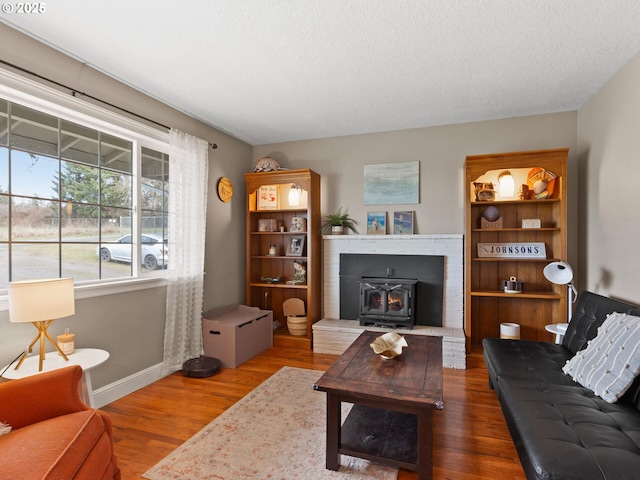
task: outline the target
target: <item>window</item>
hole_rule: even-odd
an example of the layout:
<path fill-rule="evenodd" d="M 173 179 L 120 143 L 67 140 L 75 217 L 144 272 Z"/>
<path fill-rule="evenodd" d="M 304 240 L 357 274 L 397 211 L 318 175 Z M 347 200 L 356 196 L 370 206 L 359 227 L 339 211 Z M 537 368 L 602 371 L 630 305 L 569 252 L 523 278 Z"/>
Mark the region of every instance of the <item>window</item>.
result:
<path fill-rule="evenodd" d="M 77 285 L 95 283 L 105 280 L 130 279 L 161 275 L 168 262 L 167 235 L 167 216 L 169 165 L 168 147 L 121 128 L 96 121 L 98 128 L 82 114 L 82 122 L 23 105 L 10 99 L 0 98 L 0 296 L 7 289 L 8 282 L 37 278 L 73 277 Z"/>

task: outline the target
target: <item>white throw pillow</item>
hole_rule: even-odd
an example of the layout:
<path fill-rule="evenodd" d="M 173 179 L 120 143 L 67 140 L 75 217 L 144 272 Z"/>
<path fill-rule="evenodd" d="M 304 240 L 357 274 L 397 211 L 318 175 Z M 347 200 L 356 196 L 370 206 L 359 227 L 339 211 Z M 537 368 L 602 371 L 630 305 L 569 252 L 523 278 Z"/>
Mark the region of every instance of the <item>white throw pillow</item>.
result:
<path fill-rule="evenodd" d="M 609 403 L 613 403 L 624 394 L 640 371 L 640 317 L 615 312 L 608 315 L 606 319 L 598 329 L 596 337 L 589 341 L 586 348 L 576 353 L 574 357 L 567 361 L 562 371 L 571 376 L 576 382 L 589 389 Z"/>

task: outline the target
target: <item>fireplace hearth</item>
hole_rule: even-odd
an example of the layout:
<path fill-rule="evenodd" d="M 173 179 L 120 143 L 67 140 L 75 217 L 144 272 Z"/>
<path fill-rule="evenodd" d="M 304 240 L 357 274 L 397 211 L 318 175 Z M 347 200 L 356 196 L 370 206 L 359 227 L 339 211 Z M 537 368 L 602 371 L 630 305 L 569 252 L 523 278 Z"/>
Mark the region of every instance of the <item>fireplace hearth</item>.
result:
<path fill-rule="evenodd" d="M 394 328 L 403 328 L 412 329 L 415 318 L 415 288 L 417 283 L 416 279 L 395 279 L 373 277 L 375 278 L 363 278 L 359 281 L 360 293 L 360 325 Z"/>

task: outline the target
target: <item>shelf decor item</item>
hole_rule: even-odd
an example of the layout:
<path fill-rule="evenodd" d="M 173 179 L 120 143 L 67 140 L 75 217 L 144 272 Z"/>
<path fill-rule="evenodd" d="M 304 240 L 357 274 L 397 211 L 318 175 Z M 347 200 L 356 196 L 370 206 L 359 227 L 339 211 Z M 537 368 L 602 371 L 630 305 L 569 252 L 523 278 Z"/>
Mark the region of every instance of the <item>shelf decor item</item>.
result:
<path fill-rule="evenodd" d="M 287 327 L 291 335 L 299 336 L 303 336 L 307 334 L 307 319 L 304 302 L 298 298 L 291 298 L 283 302 L 282 308 L 284 316 L 287 318 Z"/>
<path fill-rule="evenodd" d="M 540 200 L 554 198 L 556 179 L 556 174 L 550 171 L 540 167 L 534 167 L 529 173 L 527 179 L 527 184 L 530 198 L 534 198 Z"/>
<path fill-rule="evenodd" d="M 473 182 L 475 194 L 476 201 L 493 201 L 495 198 L 495 192 L 493 183 L 487 182 Z"/>
<path fill-rule="evenodd" d="M 394 212 L 393 228 L 393 232 L 395 235 L 412 234 L 414 233 L 414 219 L 413 221 L 414 211 L 400 211 L 398 212 Z"/>
<path fill-rule="evenodd" d="M 275 232 L 277 229 L 277 221 L 276 219 L 272 219 L 268 218 L 270 219 L 260 219 L 258 222 L 258 231 L 261 232 Z"/>
<path fill-rule="evenodd" d="M 482 215 L 480 219 L 480 228 L 485 229 L 492 229 L 503 228 L 503 219 L 500 215 L 499 209 L 495 206 L 490 206 L 483 210 Z"/>
<path fill-rule="evenodd" d="M 520 324 L 510 322 L 500 323 L 500 338 L 505 339 L 512 339 L 516 340 L 520 339 Z"/>
<path fill-rule="evenodd" d="M 295 235 L 290 238 L 286 253 L 286 256 L 294 256 L 298 257 L 303 256 L 303 252 L 305 243 L 306 236 L 302 235 Z"/>
<path fill-rule="evenodd" d="M 298 216 L 294 216 L 296 217 L 292 217 L 291 221 L 290 232 L 306 232 L 307 228 L 307 222 L 306 218 Z"/>
<path fill-rule="evenodd" d="M 343 207 L 340 207 L 336 213 L 325 215 L 323 224 L 320 231 L 324 234 L 332 233 L 333 234 L 342 234 L 346 228 L 357 234 L 358 232 L 355 226 L 358 222 L 351 218 L 350 218 L 349 214 L 343 211 Z"/>
<path fill-rule="evenodd" d="M 257 208 L 259 210 L 278 210 L 278 185 L 265 185 L 258 188 Z"/>
<path fill-rule="evenodd" d="M 524 286 L 524 282 L 517 280 L 516 276 L 512 276 L 507 280 L 502 280 L 502 288 L 505 293 L 513 294 L 522 293 Z"/>
<path fill-rule="evenodd" d="M 541 242 L 533 242 L 527 243 L 521 242 L 513 243 L 478 243 L 478 258 L 546 258 L 546 251 L 545 244 Z"/>
<path fill-rule="evenodd" d="M 268 172 L 277 171 L 281 168 L 278 162 L 274 159 L 270 157 L 263 157 L 257 161 L 253 169 L 253 172 Z"/>
<path fill-rule="evenodd" d="M 367 234 L 374 235 L 386 235 L 386 212 L 368 212 L 367 219 Z"/>
<path fill-rule="evenodd" d="M 541 220 L 539 219 L 522 219 L 522 228 L 525 229 L 537 229 L 541 228 Z"/>
<path fill-rule="evenodd" d="M 301 285 L 306 284 L 306 263 L 297 260 L 293 262 L 294 275 L 293 279 L 286 282 L 287 284 L 292 285 Z"/>

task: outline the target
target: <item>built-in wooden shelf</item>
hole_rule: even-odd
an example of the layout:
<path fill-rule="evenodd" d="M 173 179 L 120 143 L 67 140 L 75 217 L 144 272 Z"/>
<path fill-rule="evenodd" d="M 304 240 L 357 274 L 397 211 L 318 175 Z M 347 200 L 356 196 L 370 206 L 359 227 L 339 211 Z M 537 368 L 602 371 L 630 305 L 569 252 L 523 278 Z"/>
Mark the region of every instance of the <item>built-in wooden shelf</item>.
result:
<path fill-rule="evenodd" d="M 549 342 L 550 336 L 544 329 L 547 324 L 566 322 L 567 309 L 566 286 L 551 284 L 543 275 L 544 266 L 555 261 L 566 261 L 567 257 L 567 176 L 568 149 L 555 149 L 470 156 L 466 158 L 465 167 L 466 230 L 465 239 L 465 327 L 467 350 L 475 360 L 481 360 L 482 338 L 500 336 L 500 323 L 516 323 L 520 325 L 521 338 Z M 476 201 L 474 183 L 493 183 L 498 191 L 497 179 L 500 173 L 509 170 L 515 177 L 527 179 L 533 168 L 540 168 L 554 174 L 553 192 L 548 198 L 532 199 L 500 199 L 497 190 L 494 201 Z M 478 258 L 477 243 L 535 243 L 545 243 L 546 258 Z M 501 228 L 482 228 L 481 217 L 489 205 L 498 209 L 502 224 Z M 500 290 L 501 282 L 512 276 L 525 283 L 523 292 L 515 294 Z M 524 219 L 540 219 L 541 228 L 521 228 Z"/>
<path fill-rule="evenodd" d="M 274 345 L 311 348 L 312 324 L 320 319 L 321 305 L 321 294 L 320 175 L 307 169 L 245 173 L 247 200 L 246 223 L 246 275 L 247 305 L 273 310 L 274 321 L 280 322 L 280 327 L 274 331 Z M 308 320 L 307 334 L 303 336 L 291 335 L 287 328 L 287 320 L 283 312 L 282 304 L 291 297 L 303 300 Z M 257 200 L 262 186 L 274 187 L 278 201 L 266 207 Z M 304 236 L 304 250 L 301 256 L 286 255 L 288 245 L 294 236 Z M 296 262 L 304 263 L 306 270 L 306 283 L 287 284 L 294 279 Z M 294 185 L 301 188 L 300 202 L 296 205 L 288 204 L 288 193 Z M 303 217 L 306 221 L 306 231 L 291 231 L 293 217 Z M 278 255 L 268 255 L 270 245 L 276 245 Z M 264 282 L 260 278 L 279 278 L 280 282 Z M 272 231 L 264 231 L 259 228 L 266 223 Z M 269 225 L 268 220 L 274 221 L 274 225 Z"/>

